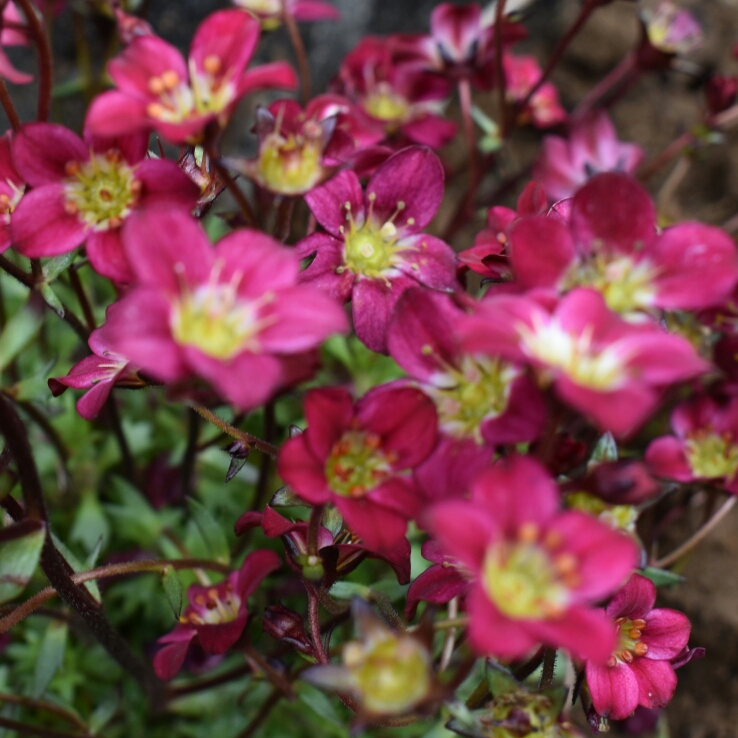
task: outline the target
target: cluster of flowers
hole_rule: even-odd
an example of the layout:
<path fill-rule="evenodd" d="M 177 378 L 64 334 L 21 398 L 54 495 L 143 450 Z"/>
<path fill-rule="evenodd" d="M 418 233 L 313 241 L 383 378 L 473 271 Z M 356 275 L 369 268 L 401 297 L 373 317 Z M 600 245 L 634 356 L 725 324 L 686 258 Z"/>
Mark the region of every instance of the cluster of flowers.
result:
<path fill-rule="evenodd" d="M 305 429 L 281 445 L 276 471 L 297 499 L 314 510 L 310 522 L 291 522 L 271 507 L 246 513 L 235 525 L 239 534 L 258 526 L 268 538 L 282 538 L 287 565 L 303 578 L 308 594 L 323 593 L 368 556 L 390 564 L 402 585 L 410 582 L 409 523 L 428 535 L 422 554 L 431 565 L 408 587 L 405 617 L 412 620 L 420 603 L 457 603 L 468 620 L 468 640 L 476 654 L 509 664 L 526 659 L 540 646 L 565 650 L 583 673 L 595 713 L 615 719 L 669 702 L 677 684 L 674 670 L 699 652 L 687 649 L 690 623 L 680 612 L 655 608 L 656 586 L 639 572 L 642 550 L 633 527 L 640 505 L 661 493 L 655 478 L 700 482 L 738 494 L 737 251 L 732 238 L 718 228 L 693 221 L 660 228 L 652 198 L 632 174 L 644 158 L 638 146 L 620 142 L 605 112 L 594 112 L 572 123 L 568 137 L 548 136 L 515 210 L 493 206 L 473 247 L 460 253 L 428 230 L 444 198 L 444 165 L 436 152 L 456 135 L 445 108 L 456 89 L 465 115 L 471 90 L 489 90 L 502 80 L 517 125 L 553 126 L 567 115 L 534 59 L 510 51 L 526 31 L 507 18 L 496 28 L 475 4 L 437 6 L 428 34 L 363 39 L 344 61 L 329 93 L 316 96 L 303 107 L 290 97 L 256 110 L 258 151 L 253 159 L 219 159 L 218 139 L 240 99 L 256 89 L 295 89 L 297 74 L 283 61 L 248 68 L 262 33 L 287 21 L 335 18 L 335 8 L 317 0 L 237 2 L 235 8 L 214 12 L 197 29 L 187 59 L 143 23 L 117 11 L 125 49 L 108 66 L 115 87 L 92 101 L 82 138 L 61 125 L 34 121 L 4 135 L 0 148 L 1 247 L 34 259 L 57 256 L 82 246 L 94 271 L 115 283 L 119 296 L 88 343 L 93 355 L 49 383 L 53 392 L 89 388 L 76 407 L 83 418 L 96 418 L 114 386 L 167 385 L 173 397 L 203 395 L 248 413 L 315 375 L 322 341 L 351 329 L 370 350 L 390 356 L 406 375 L 355 398 L 348 386 L 315 387 L 304 395 Z M 343 665 L 329 665 L 325 647 L 292 611 L 273 605 L 264 617 L 265 630 L 321 663 L 305 676 L 352 699 L 367 720 L 425 709 L 447 697 L 427 644 L 356 607 L 362 640 L 343 644 Z M 155 657 L 154 668 L 164 680 L 175 677 L 195 640 L 209 654 L 223 654 L 238 641 L 248 620 L 248 597 L 283 561 L 274 551 L 256 550 L 219 585 L 190 588 L 189 605 Z M 213 245 L 199 221 L 233 179 L 229 171 L 250 179 L 259 202 L 283 215 L 301 198 L 311 212 L 312 232 L 289 246 L 264 232 L 241 190 L 245 221 Z M 642 462 L 588 461 L 598 436 L 626 443 L 686 381 L 693 393 L 672 411 L 673 435 L 653 439 Z M 147 148 L 150 133 L 183 148 L 178 162 L 156 157 Z M 666 28 L 681 39 L 695 34 L 680 14 Z M 479 300 L 465 288 L 480 279 L 490 286 Z M 710 93 L 726 108 L 727 81 Z M 337 511 L 345 528 L 330 527 L 323 516 Z M 658 50 L 667 56 L 676 40 L 665 33 Z M 577 735 L 575 727 L 555 721 L 559 735 Z M 681 326 L 688 323 L 703 339 L 698 345 Z"/>

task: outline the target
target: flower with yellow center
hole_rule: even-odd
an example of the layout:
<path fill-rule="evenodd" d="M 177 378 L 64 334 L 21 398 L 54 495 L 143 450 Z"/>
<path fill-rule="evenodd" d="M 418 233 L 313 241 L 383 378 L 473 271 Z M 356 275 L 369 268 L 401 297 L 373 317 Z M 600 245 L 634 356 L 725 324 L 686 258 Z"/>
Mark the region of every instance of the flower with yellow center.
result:
<path fill-rule="evenodd" d="M 322 148 L 320 138 L 312 138 L 290 135 L 286 138 L 275 132 L 265 139 L 260 148 L 257 169 L 257 175 L 261 185 L 272 192 L 288 195 L 302 194 L 311 190 L 323 177 L 324 171 L 321 165 Z"/>
<path fill-rule="evenodd" d="M 77 215 L 90 228 L 100 231 L 121 226 L 123 221 L 135 206 L 142 189 L 142 184 L 135 176 L 134 170 L 126 164 L 120 152 L 111 150 L 102 155 L 92 154 L 89 160 L 85 162 L 70 161 L 65 168 L 67 178 L 63 181 L 64 205 L 66 212 L 72 215 Z"/>
<path fill-rule="evenodd" d="M 381 449 L 381 438 L 375 434 L 359 430 L 347 430 L 332 448 L 325 465 L 325 472 L 328 485 L 335 493 L 344 497 L 362 497 L 385 480 L 391 472 L 390 456 Z"/>
<path fill-rule="evenodd" d="M 378 84 L 364 99 L 362 103 L 365 110 L 369 115 L 386 123 L 400 124 L 407 119 L 410 109 L 410 105 L 407 99 L 392 89 L 388 84 L 383 82 Z"/>
<path fill-rule="evenodd" d="M 724 477 L 731 481 L 738 471 L 738 447 L 732 434 L 728 432 L 720 434 L 704 430 L 698 430 L 687 437 L 685 445 L 685 451 L 688 462 L 695 477 L 706 478 L 717 478 Z"/>

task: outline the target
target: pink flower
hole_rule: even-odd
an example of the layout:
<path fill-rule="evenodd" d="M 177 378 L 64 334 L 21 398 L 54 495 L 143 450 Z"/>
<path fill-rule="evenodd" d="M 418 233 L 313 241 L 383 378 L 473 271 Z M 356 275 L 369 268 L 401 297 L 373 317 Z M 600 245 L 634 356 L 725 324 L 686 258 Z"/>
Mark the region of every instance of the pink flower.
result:
<path fill-rule="evenodd" d="M 482 302 L 474 315 L 465 317 L 459 329 L 467 350 L 482 352 L 516 362 L 527 361 L 536 371 L 540 384 L 552 384 L 560 399 L 590 418 L 601 428 L 621 437 L 632 433 L 654 410 L 665 386 L 699 375 L 710 366 L 697 355 L 689 342 L 680 336 L 669 334 L 651 323 L 632 325 L 608 309 L 601 295 L 593 290 L 578 289 L 568 294 L 550 310 L 528 297 L 508 295 L 491 295 Z"/>
<path fill-rule="evenodd" d="M 738 397 L 731 397 L 721 402 L 707 396 L 699 396 L 677 406 L 671 416 L 671 424 L 676 436 L 663 436 L 654 440 L 648 447 L 645 458 L 652 472 L 658 476 L 685 482 L 712 480 L 723 484 L 729 493 L 738 495 Z"/>
<path fill-rule="evenodd" d="M 152 129 L 173 143 L 201 142 L 210 123 L 222 128 L 239 98 L 256 89 L 278 87 L 293 89 L 298 84 L 294 70 L 284 62 L 263 65 L 252 71 L 246 71 L 260 37 L 259 22 L 248 14 L 237 10 L 222 10 L 208 16 L 195 33 L 187 60 L 172 46 L 156 35 L 135 37 L 121 54 L 110 62 L 109 73 L 118 89 L 103 93 L 94 100 L 88 114 L 87 125 L 95 135 L 112 136 Z"/>
<path fill-rule="evenodd" d="M 154 669 L 160 678 L 167 681 L 172 679 L 181 668 L 190 644 L 196 639 L 207 654 L 223 654 L 236 643 L 243 631 L 249 615 L 247 604 L 248 597 L 255 591 L 263 579 L 282 564 L 278 554 L 268 550 L 258 550 L 248 555 L 239 570 L 230 574 L 221 583 L 209 587 L 192 584 L 188 591 L 189 605 L 180 618 L 180 622 L 173 631 L 159 639 L 158 643 L 165 644 L 154 657 Z"/>
<path fill-rule="evenodd" d="M 559 512 L 559 494 L 553 480 L 537 462 L 528 457 L 515 456 L 502 460 L 478 476 L 472 486 L 471 499 L 447 501 L 431 507 L 426 522 L 444 552 L 460 562 L 473 579 L 466 600 L 469 617 L 469 643 L 481 654 L 505 658 L 521 658 L 539 643 L 567 649 L 579 658 L 605 663 L 614 648 L 613 628 L 602 612 L 588 607 L 617 588 L 637 562 L 637 549 L 632 540 L 585 514 L 575 511 Z"/>
<path fill-rule="evenodd" d="M 421 550 L 423 558 L 434 563 L 413 581 L 408 590 L 405 609 L 405 618 L 410 621 L 415 615 L 418 604 L 423 601 L 435 604 L 444 604 L 456 597 L 464 597 L 470 584 L 469 578 L 456 560 L 444 554 L 435 541 L 429 540 L 424 543 Z"/>
<path fill-rule="evenodd" d="M 641 147 L 634 144 L 620 142 L 612 122 L 604 111 L 597 111 L 573 125 L 568 140 L 558 136 L 544 136 L 540 153 L 534 166 L 533 177 L 542 185 L 551 202 L 570 197 L 592 177 L 599 173 L 610 171 L 634 172 L 645 155 Z"/>
<path fill-rule="evenodd" d="M 540 78 L 542 72 L 536 59 L 531 56 L 518 56 L 507 52 L 502 59 L 506 78 L 506 95 L 511 102 L 520 103 L 525 99 L 530 91 Z M 519 119 L 522 124 L 529 121 L 539 128 L 545 128 L 553 126 L 566 120 L 567 114 L 559 102 L 557 90 L 552 82 L 545 82 L 536 92 L 527 104 L 525 109 L 519 113 Z"/>
<path fill-rule="evenodd" d="M 509 228 L 510 255 L 515 278 L 525 290 L 536 287 L 551 288 L 564 292 L 578 286 L 591 287 L 601 292 L 610 308 L 635 320 L 643 319 L 642 312 L 658 308 L 669 310 L 693 310 L 722 304 L 738 280 L 738 254 L 731 238 L 720 229 L 695 222 L 685 222 L 657 233 L 655 208 L 647 191 L 637 182 L 626 174 L 610 172 L 598 175 L 582 187 L 571 200 L 570 212 L 567 218 L 538 216 L 521 218 Z"/>
<path fill-rule="evenodd" d="M 428 148 L 408 147 L 389 158 L 370 179 L 364 193 L 354 171 L 342 171 L 326 184 L 313 189 L 305 198 L 317 220 L 329 233 L 315 233 L 297 244 L 296 251 L 302 257 L 316 256 L 301 276 L 301 281 L 313 284 L 342 302 L 351 299 L 356 334 L 370 349 L 377 351 L 386 351 L 386 332 L 392 312 L 400 296 L 408 287 L 419 284 L 435 289 L 452 290 L 457 287 L 454 253 L 446 243 L 421 231 L 435 215 L 443 196 L 443 168 L 437 157 Z"/>
<path fill-rule="evenodd" d="M 691 627 L 686 615 L 670 609 L 653 609 L 656 597 L 656 587 L 650 580 L 638 574 L 633 574 L 625 585 L 608 604 L 605 612 L 614 621 L 617 631 L 617 643 L 606 664 L 587 662 L 586 677 L 594 706 L 598 713 L 615 720 L 624 719 L 634 711 L 638 705 L 648 708 L 663 708 L 673 696 L 677 680 L 671 660 L 678 656 L 687 645 Z"/>
<path fill-rule="evenodd" d="M 426 67 L 444 75 L 453 81 L 467 77 L 476 88 L 490 90 L 495 84 L 495 27 L 484 23 L 481 9 L 478 3 L 458 5 L 447 2 L 439 4 L 433 11 L 430 22 L 431 34 L 407 37 L 403 37 L 401 47 L 424 62 Z M 507 45 L 526 37 L 526 31 L 520 24 L 505 22 L 502 30 L 503 42 Z"/>
<path fill-rule="evenodd" d="M 393 549 L 404 536 L 408 522 L 419 510 L 420 496 L 407 472 L 425 459 L 436 444 L 436 414 L 432 401 L 417 389 L 377 387 L 354 404 L 348 392 L 342 389 L 320 389 L 311 391 L 305 398 L 304 405 L 307 428 L 302 434 L 288 440 L 281 449 L 278 461 L 278 473 L 299 497 L 313 505 L 335 504 L 348 525 L 371 549 L 383 552 Z"/>
<path fill-rule="evenodd" d="M 26 183 L 24 179 L 18 172 L 14 164 L 12 156 L 12 140 L 11 133 L 7 132 L 0 139 L 0 254 L 12 245 L 10 226 L 13 214 L 25 191 Z"/>
<path fill-rule="evenodd" d="M 54 256 L 65 253 L 84 243 L 91 263 L 99 273 L 117 282 L 131 282 L 132 274 L 121 243 L 121 227 L 131 213 L 160 205 L 189 210 L 194 207 L 198 194 L 197 186 L 171 161 L 147 158 L 147 137 L 139 135 L 110 139 L 95 138 L 87 135 L 85 140 L 59 124 L 33 123 L 23 126 L 13 141 L 13 157 L 18 170 L 32 188 L 16 206 L 11 225 L 15 250 L 31 258 Z"/>
<path fill-rule="evenodd" d="M 344 163 L 354 147 L 354 142 L 347 132 L 337 126 L 337 115 L 341 107 L 342 99 L 331 95 L 321 95 L 310 101 L 304 111 L 296 101 L 288 99 L 278 100 L 267 108 L 258 108 L 256 128 L 259 140 L 257 157 L 248 161 L 232 160 L 228 162 L 233 168 L 249 177 L 265 189 L 276 194 L 291 195 L 305 194 L 327 179 Z"/>
<path fill-rule="evenodd" d="M 74 366 L 67 376 L 48 379 L 49 387 L 55 397 L 61 395 L 67 388 L 82 389 L 89 389 L 77 403 L 76 407 L 79 415 L 88 420 L 94 419 L 99 413 L 115 385 L 131 388 L 144 387 L 145 383 L 125 356 L 120 355 L 110 348 L 109 326 L 106 324 L 91 333 L 88 344 L 93 353 Z M 107 309 L 108 320 L 119 310 L 119 303 L 114 303 Z"/>
<path fill-rule="evenodd" d="M 288 14 L 298 21 L 337 20 L 341 17 L 338 9 L 328 2 L 321 0 L 233 0 L 234 5 L 245 10 L 259 20 L 264 30 L 272 30 L 281 25 L 283 14 Z"/>
<path fill-rule="evenodd" d="M 174 382 L 196 374 L 208 380 L 222 396 L 244 411 L 259 406 L 279 389 L 292 382 L 296 373 L 307 366 L 303 357 L 330 334 L 347 330 L 346 317 L 338 304 L 310 287 L 298 285 L 299 260 L 292 252 L 261 232 L 243 229 L 227 235 L 213 248 L 197 221 L 179 210 L 147 210 L 132 216 L 124 232 L 126 253 L 136 278 L 136 286 L 128 292 L 108 322 L 112 348 L 129 359 L 148 374 L 164 382 Z"/>
<path fill-rule="evenodd" d="M 546 414 L 542 396 L 525 372 L 524 366 L 503 361 L 499 357 L 467 351 L 458 334 L 458 325 L 466 314 L 447 294 L 430 291 L 420 287 L 412 287 L 404 293 L 398 304 L 388 332 L 388 350 L 393 359 L 417 381 L 418 386 L 433 399 L 438 413 L 440 433 L 459 442 L 468 440 L 478 445 L 485 443 L 494 446 L 498 444 L 528 442 L 536 439 L 545 426 Z"/>
<path fill-rule="evenodd" d="M 26 22 L 13 2 L 7 2 L 2 11 L 0 38 L 0 46 L 28 46 L 29 38 L 25 29 L 20 29 L 15 27 L 25 26 Z M 4 50 L 0 47 L 0 77 L 16 84 L 26 84 L 33 81 L 33 76 L 15 69 Z"/>
<path fill-rule="evenodd" d="M 401 134 L 411 142 L 438 149 L 453 139 L 457 126 L 443 117 L 443 104 L 452 91 L 448 81 L 432 73 L 420 70 L 410 64 L 399 63 L 398 52 L 401 47 L 397 36 L 385 38 L 367 36 L 347 55 L 332 86 L 334 91 L 355 102 L 360 110 L 366 127 L 375 131 L 375 142 Z"/>

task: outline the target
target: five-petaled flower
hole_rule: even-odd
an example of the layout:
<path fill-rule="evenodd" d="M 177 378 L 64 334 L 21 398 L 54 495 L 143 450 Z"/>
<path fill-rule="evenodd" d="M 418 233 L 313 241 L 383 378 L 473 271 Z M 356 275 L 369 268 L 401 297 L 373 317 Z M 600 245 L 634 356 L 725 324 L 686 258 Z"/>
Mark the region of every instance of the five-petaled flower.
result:
<path fill-rule="evenodd" d="M 408 287 L 419 284 L 433 289 L 453 291 L 457 286 L 454 252 L 444 241 L 422 232 L 434 216 L 443 197 L 443 167 L 434 153 L 426 148 L 408 147 L 389 158 L 370 179 L 364 192 L 354 171 L 342 171 L 326 184 L 312 190 L 305 198 L 318 221 L 328 233 L 316 233 L 298 243 L 296 249 L 299 256 L 315 258 L 301 276 L 303 282 L 314 284 L 342 302 L 351 298 L 355 332 L 371 350 L 385 351 L 387 327 L 393 310 L 400 296 Z"/>
<path fill-rule="evenodd" d="M 605 664 L 588 662 L 586 666 L 586 678 L 594 706 L 599 714 L 617 720 L 624 719 L 640 705 L 649 708 L 665 707 L 673 695 L 677 681 L 672 662 L 687 646 L 691 627 L 688 618 L 680 612 L 669 609 L 654 609 L 657 589 L 651 580 L 634 573 L 608 605 L 605 612 L 614 622 L 617 632 L 617 643 L 609 659 Z"/>
<path fill-rule="evenodd" d="M 521 658 L 539 643 L 568 650 L 578 657 L 605 664 L 616 644 L 612 626 L 603 613 L 589 606 L 615 590 L 632 570 L 637 560 L 637 548 L 629 537 L 579 511 L 559 511 L 560 495 L 553 480 L 540 464 L 529 457 L 515 456 L 502 460 L 480 474 L 472 484 L 470 500 L 448 500 L 434 505 L 427 513 L 427 524 L 445 554 L 460 562 L 473 580 L 466 596 L 470 643 L 479 653 L 504 658 Z"/>

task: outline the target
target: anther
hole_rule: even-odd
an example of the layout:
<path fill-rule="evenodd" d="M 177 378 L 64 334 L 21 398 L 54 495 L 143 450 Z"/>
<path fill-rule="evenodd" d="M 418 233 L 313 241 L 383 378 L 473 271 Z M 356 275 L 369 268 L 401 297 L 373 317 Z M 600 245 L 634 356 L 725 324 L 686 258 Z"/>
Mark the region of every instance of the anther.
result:
<path fill-rule="evenodd" d="M 213 76 L 219 73 L 222 67 L 222 63 L 220 58 L 215 55 L 208 55 L 203 61 L 202 65 L 204 71 Z"/>
<path fill-rule="evenodd" d="M 79 212 L 79 208 L 76 204 L 72 202 L 67 200 L 64 204 L 64 208 L 65 212 L 69 215 L 77 215 Z"/>
<path fill-rule="evenodd" d="M 75 161 L 70 161 L 65 164 L 64 170 L 66 174 L 70 176 L 76 176 L 81 170 L 81 166 L 79 162 Z"/>
<path fill-rule="evenodd" d="M 637 628 L 631 628 L 628 632 L 628 636 L 634 640 L 636 640 L 640 638 L 642 634 L 641 630 Z"/>
<path fill-rule="evenodd" d="M 154 77 L 149 80 L 148 84 L 148 88 L 151 93 L 155 95 L 159 95 L 163 92 L 165 88 L 162 80 L 158 77 Z"/>
<path fill-rule="evenodd" d="M 524 543 L 533 543 L 537 541 L 539 532 L 538 527 L 534 522 L 529 521 L 522 524 L 517 533 L 518 540 Z"/>
<path fill-rule="evenodd" d="M 621 651 L 620 656 L 621 660 L 627 663 L 632 663 L 634 659 L 634 657 L 632 653 L 628 650 L 625 650 Z"/>
<path fill-rule="evenodd" d="M 648 648 L 647 644 L 641 641 L 635 644 L 634 651 L 637 656 L 645 656 L 648 652 Z"/>
<path fill-rule="evenodd" d="M 178 86 L 180 80 L 179 76 L 176 71 L 172 70 L 168 70 L 163 72 L 160 78 L 163 86 L 167 90 L 171 90 Z"/>

